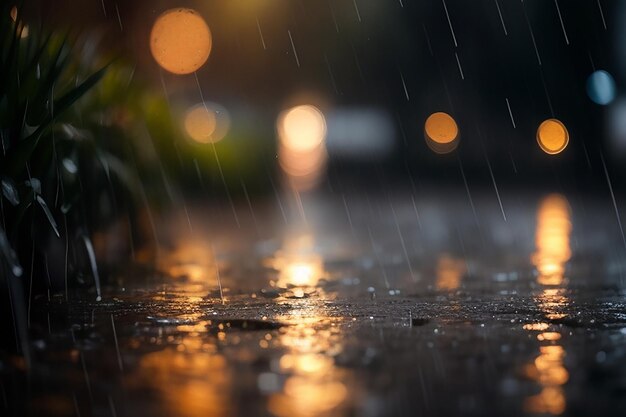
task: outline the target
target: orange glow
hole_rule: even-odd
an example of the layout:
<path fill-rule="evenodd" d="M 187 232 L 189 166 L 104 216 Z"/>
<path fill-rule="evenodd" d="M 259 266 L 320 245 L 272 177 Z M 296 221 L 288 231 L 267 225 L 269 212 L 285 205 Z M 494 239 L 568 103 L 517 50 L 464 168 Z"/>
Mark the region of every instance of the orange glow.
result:
<path fill-rule="evenodd" d="M 535 359 L 534 364 L 528 367 L 526 372 L 529 377 L 537 382 L 543 387 L 539 394 L 527 398 L 525 402 L 525 409 L 530 412 L 535 413 L 546 413 L 554 415 L 562 414 L 565 410 L 566 403 L 565 396 L 562 386 L 569 380 L 569 374 L 563 364 L 565 353 L 564 347 L 557 345 L 540 346 L 540 355 Z"/>
<path fill-rule="evenodd" d="M 153 57 L 162 68 L 174 74 L 189 74 L 199 69 L 207 60 L 211 51 L 212 39 L 209 28 L 204 20 L 196 11 L 186 8 L 177 8 L 168 10 L 159 16 L 153 25 L 150 37 L 150 46 Z"/>
<path fill-rule="evenodd" d="M 541 149 L 548 154 L 557 154 L 563 151 L 567 147 L 569 140 L 569 134 L 567 129 L 563 123 L 556 119 L 548 119 L 541 123 L 537 131 L 537 141 Z"/>
<path fill-rule="evenodd" d="M 572 227 L 570 219 L 569 203 L 563 195 L 554 194 L 543 199 L 538 210 L 536 234 L 536 250 L 531 259 L 539 274 L 538 283 L 544 285 L 560 285 L 564 279 L 565 265 L 571 256 L 570 237 Z"/>
<path fill-rule="evenodd" d="M 320 110 L 311 105 L 302 105 L 287 110 L 280 115 L 277 122 L 277 130 L 279 138 L 278 157 L 280 166 L 294 188 L 298 190 L 305 190 L 314 187 L 320 180 L 328 157 L 325 144 L 326 134 L 326 123 L 323 115 Z"/>
<path fill-rule="evenodd" d="M 126 383 L 134 386 L 143 387 L 147 385 L 157 390 L 164 403 L 167 410 L 173 415 L 184 417 L 227 416 L 235 412 L 229 406 L 232 402 L 228 400 L 229 391 L 232 383 L 224 357 L 207 351 L 208 346 L 198 346 L 198 348 L 181 351 L 168 348 L 141 356 L 138 366 L 138 371 L 132 375 Z"/>
<path fill-rule="evenodd" d="M 216 276 L 217 267 L 212 256 L 212 249 L 209 243 L 203 240 L 190 238 L 186 239 L 180 239 L 172 250 L 165 253 L 158 258 L 158 266 L 159 270 L 175 279 L 183 279 L 193 283 L 212 283 L 217 279 Z"/>
<path fill-rule="evenodd" d="M 270 412 L 280 417 L 304 417 L 326 415 L 330 412 L 337 412 L 349 398 L 348 381 L 344 381 L 345 374 L 336 367 L 333 357 L 342 351 L 341 339 L 342 333 L 331 318 L 323 316 L 323 305 L 308 304 L 305 308 L 291 310 L 290 314 L 280 320 L 290 324 L 280 329 L 278 341 L 287 351 L 279 360 L 280 372 L 288 376 L 282 392 L 271 395 L 268 402 Z"/>
<path fill-rule="evenodd" d="M 454 290 L 458 288 L 461 280 L 467 269 L 465 262 L 461 259 L 456 259 L 448 255 L 444 255 L 439 258 L 436 274 L 436 288 L 442 290 Z"/>
<path fill-rule="evenodd" d="M 452 152 L 458 146 L 459 130 L 456 122 L 449 114 L 442 112 L 437 112 L 430 115 L 427 119 L 424 126 L 424 134 L 426 142 L 430 149 L 437 153 L 442 154 Z"/>
<path fill-rule="evenodd" d="M 300 287 L 313 287 L 317 285 L 324 273 L 323 259 L 320 255 L 314 252 L 314 243 L 313 238 L 309 233 L 292 238 L 288 238 L 281 249 L 266 263 L 278 271 L 278 280 L 275 284 L 279 287 L 284 288 L 291 286 Z"/>
<path fill-rule="evenodd" d="M 543 323 L 533 323 L 525 324 L 523 327 L 524 330 L 541 331 L 547 330 L 549 327 L 549 323 L 545 323 L 541 322 Z"/>
<path fill-rule="evenodd" d="M 186 114 L 184 120 L 184 128 L 188 135 L 195 141 L 199 143 L 216 143 L 225 137 L 230 127 L 230 118 L 227 111 L 219 105 L 212 103 L 200 103 L 189 109 Z"/>
<path fill-rule="evenodd" d="M 280 417 L 306 416 L 315 416 L 329 411 L 340 405 L 345 399 L 347 395 L 347 390 L 344 384 L 334 381 L 312 381 L 306 378 L 294 376 L 286 380 L 283 393 L 270 397 L 268 407 L 270 411 Z"/>
<path fill-rule="evenodd" d="M 24 38 L 28 37 L 29 33 L 29 27 L 21 22 L 22 21 L 18 22 L 18 11 L 17 6 L 13 6 L 10 12 L 10 16 L 13 22 L 17 23 L 17 28 L 19 35 L 20 33 L 20 38 L 24 39 Z"/>

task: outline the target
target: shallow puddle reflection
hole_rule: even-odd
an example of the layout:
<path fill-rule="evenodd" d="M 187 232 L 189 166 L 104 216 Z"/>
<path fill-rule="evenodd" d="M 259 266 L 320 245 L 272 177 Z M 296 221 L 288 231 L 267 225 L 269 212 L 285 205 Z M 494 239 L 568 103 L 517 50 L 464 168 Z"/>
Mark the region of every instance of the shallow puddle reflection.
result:
<path fill-rule="evenodd" d="M 565 413 L 567 402 L 564 387 L 570 376 L 564 364 L 566 350 L 560 342 L 562 338 L 559 325 L 554 323 L 567 317 L 567 308 L 570 302 L 564 287 L 565 283 L 566 262 L 571 258 L 570 237 L 572 227 L 569 204 L 565 197 L 554 194 L 543 199 L 538 209 L 536 237 L 536 251 L 531 260 L 537 270 L 537 282 L 542 288 L 535 298 L 536 304 L 549 322 L 531 323 L 524 325 L 524 329 L 536 335 L 536 339 L 540 342 L 539 355 L 524 370 L 525 376 L 540 385 L 540 393 L 525 398 L 524 407 L 528 413 L 559 415 Z"/>

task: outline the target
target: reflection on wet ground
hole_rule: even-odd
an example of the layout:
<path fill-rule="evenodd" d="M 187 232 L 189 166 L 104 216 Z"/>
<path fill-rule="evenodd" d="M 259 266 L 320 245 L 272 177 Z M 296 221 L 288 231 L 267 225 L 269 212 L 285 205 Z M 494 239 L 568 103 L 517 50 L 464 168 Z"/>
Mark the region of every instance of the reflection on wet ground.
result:
<path fill-rule="evenodd" d="M 171 245 L 160 249 L 154 275 L 136 277 L 131 271 L 118 279 L 124 289 L 110 287 L 100 303 L 89 295 L 75 296 L 68 306 L 56 298 L 33 313 L 32 342 L 35 363 L 28 377 L 17 358 L 0 358 L 2 400 L 8 415 L 153 416 L 267 416 L 532 415 L 625 415 L 626 406 L 626 305 L 624 248 L 610 208 L 557 194 L 510 199 L 506 222 L 493 198 L 475 196 L 473 211 L 454 201 L 356 197 L 310 202 L 303 198 L 289 221 L 256 212 L 248 228 L 243 215 L 241 230 L 223 220 L 228 212 L 218 213 L 221 221 L 200 221 L 215 212 L 203 210 L 191 215 L 192 231 L 172 219 Z"/>

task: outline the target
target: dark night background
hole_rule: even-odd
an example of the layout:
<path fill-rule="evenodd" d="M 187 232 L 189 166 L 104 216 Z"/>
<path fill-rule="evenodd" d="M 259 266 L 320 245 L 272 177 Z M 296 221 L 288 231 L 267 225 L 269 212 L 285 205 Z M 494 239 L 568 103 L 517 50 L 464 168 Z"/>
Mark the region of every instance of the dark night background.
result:
<path fill-rule="evenodd" d="M 253 123 L 260 140 L 273 141 L 275 115 L 290 98 L 303 92 L 313 93 L 330 106 L 376 107 L 385 110 L 393 121 L 395 148 L 391 156 L 361 163 L 331 155 L 331 172 L 349 176 L 356 171 L 370 173 L 365 178 L 392 176 L 389 181 L 406 181 L 408 169 L 414 177 L 459 183 L 459 157 L 472 183 L 490 182 L 485 156 L 489 158 L 496 179 L 501 182 L 560 185 L 593 188 L 605 181 L 599 153 L 603 152 L 616 182 L 623 178 L 624 135 L 611 133 L 607 119 L 611 109 L 591 102 L 585 91 L 587 77 L 596 69 L 605 69 L 616 78 L 618 100 L 624 89 L 624 63 L 617 59 L 625 48 L 621 20 L 626 12 L 619 2 L 598 3 L 594 1 L 567 1 L 560 4 L 568 45 L 554 3 L 542 1 L 446 1 L 457 45 L 449 27 L 442 1 L 356 1 L 349 0 L 333 1 L 279 1 L 180 2 L 176 5 L 194 7 L 205 16 L 213 34 L 214 46 L 208 62 L 197 74 L 206 95 L 240 110 L 233 123 Z M 74 30 L 89 29 L 101 33 L 103 46 L 113 54 L 120 54 L 136 67 L 137 77 L 149 79 L 158 89 L 161 75 L 173 100 L 196 102 L 199 94 L 193 76 L 176 77 L 161 72 L 150 56 L 147 37 L 154 18 L 172 5 L 167 1 L 104 2 L 105 18 L 101 2 L 95 2 L 43 1 L 31 10 L 44 17 L 47 24 Z M 433 111 L 447 111 L 458 121 L 462 137 L 458 151 L 445 157 L 431 153 L 423 141 L 423 121 Z M 571 139 L 567 150 L 556 157 L 545 155 L 536 145 L 535 132 L 541 120 L 556 116 L 568 127 Z M 296 66 L 287 31 L 291 31 L 301 66 Z M 515 123 L 514 129 L 506 103 L 508 98 Z M 460 61 L 464 79 L 460 75 L 455 53 Z M 257 117 L 252 122 L 245 117 L 252 113 Z M 410 99 L 405 96 L 402 76 Z M 537 46 L 536 54 L 530 29 Z M 498 11 L 499 6 L 506 32 Z"/>

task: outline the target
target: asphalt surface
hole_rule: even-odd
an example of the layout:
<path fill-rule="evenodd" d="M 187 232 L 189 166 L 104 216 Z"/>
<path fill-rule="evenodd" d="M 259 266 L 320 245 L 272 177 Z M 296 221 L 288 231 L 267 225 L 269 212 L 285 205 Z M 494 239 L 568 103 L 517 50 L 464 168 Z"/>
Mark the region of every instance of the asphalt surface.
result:
<path fill-rule="evenodd" d="M 384 196 L 353 195 L 327 196 L 285 194 L 270 202 L 237 205 L 234 214 L 228 206 L 190 207 L 163 220 L 158 231 L 160 246 L 151 264 L 131 267 L 106 285 L 100 302 L 91 291 L 73 291 L 67 303 L 62 293 L 34 302 L 30 335 L 33 359 L 29 372 L 19 357 L 4 357 L 1 363 L 2 399 L 7 415 L 154 416 L 413 416 L 626 415 L 626 251 L 612 201 L 594 196 L 484 191 L 469 198 L 465 190 L 447 190 L 444 197 L 435 191 L 417 197 L 399 192 Z"/>

